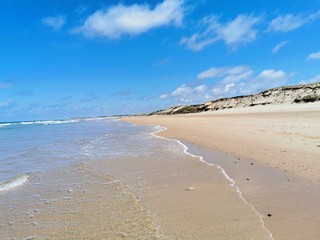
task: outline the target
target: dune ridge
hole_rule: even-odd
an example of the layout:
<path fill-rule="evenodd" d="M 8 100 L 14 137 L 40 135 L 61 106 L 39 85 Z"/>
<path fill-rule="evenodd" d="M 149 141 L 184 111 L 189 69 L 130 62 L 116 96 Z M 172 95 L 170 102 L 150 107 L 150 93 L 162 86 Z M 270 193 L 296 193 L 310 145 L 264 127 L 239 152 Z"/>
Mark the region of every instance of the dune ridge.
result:
<path fill-rule="evenodd" d="M 294 104 L 299 104 L 304 103 L 315 102 L 320 101 L 320 81 L 315 83 L 301 85 L 287 86 L 276 88 L 270 89 L 253 95 L 239 96 L 227 98 L 221 98 L 216 100 L 212 100 L 201 104 L 190 105 L 176 106 L 150 113 L 149 115 L 168 115 L 179 114 L 194 113 L 210 111 L 214 111 L 226 109 L 237 108 L 242 108 L 263 105 L 271 105 Z"/>

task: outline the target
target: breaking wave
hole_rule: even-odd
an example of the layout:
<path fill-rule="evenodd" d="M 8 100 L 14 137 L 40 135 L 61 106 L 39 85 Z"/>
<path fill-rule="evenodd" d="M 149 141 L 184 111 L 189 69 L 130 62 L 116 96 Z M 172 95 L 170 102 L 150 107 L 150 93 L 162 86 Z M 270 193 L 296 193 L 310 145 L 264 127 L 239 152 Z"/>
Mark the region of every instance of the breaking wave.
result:
<path fill-rule="evenodd" d="M 29 176 L 26 174 L 22 173 L 8 180 L 1 182 L 0 183 L 0 193 L 6 191 L 8 191 L 12 189 L 22 185 L 28 181 Z"/>
<path fill-rule="evenodd" d="M 20 122 L 20 124 L 25 125 L 38 124 L 47 125 L 56 124 L 60 124 L 73 123 L 80 122 L 80 119 L 69 119 L 65 120 L 55 120 L 39 121 L 34 121 Z"/>

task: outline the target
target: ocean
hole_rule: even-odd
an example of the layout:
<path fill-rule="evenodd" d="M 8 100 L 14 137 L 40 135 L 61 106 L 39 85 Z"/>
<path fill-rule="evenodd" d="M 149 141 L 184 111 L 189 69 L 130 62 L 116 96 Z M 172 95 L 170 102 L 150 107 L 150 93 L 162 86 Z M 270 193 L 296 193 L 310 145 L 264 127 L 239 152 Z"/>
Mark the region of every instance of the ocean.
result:
<path fill-rule="evenodd" d="M 33 121 L 11 122 L 0 123 L 0 183 L 12 179 L 18 180 L 18 176 L 25 178 L 26 175 L 37 172 L 48 172 L 91 160 L 101 160 L 109 157 L 145 154 L 149 151 L 152 144 L 146 137 L 151 131 L 156 131 L 154 127 L 141 127 L 118 121 L 116 118 L 91 118 L 43 121 Z"/>
<path fill-rule="evenodd" d="M 142 185 L 147 183 L 138 178 L 144 175 L 143 171 L 154 174 L 153 169 L 147 170 L 148 164 L 152 160 L 162 161 L 164 157 L 167 163 L 176 157 L 184 156 L 184 148 L 178 143 L 156 137 L 154 133 L 160 131 L 161 127 L 147 126 L 135 126 L 112 117 L 101 117 L 97 118 L 85 118 L 45 121 L 0 122 L 0 231 L 4 239 L 89 239 L 82 236 L 90 236 L 90 239 L 157 239 L 163 239 L 158 226 L 148 210 L 140 202 L 141 189 L 147 189 Z M 138 166 L 138 170 L 133 169 Z"/>

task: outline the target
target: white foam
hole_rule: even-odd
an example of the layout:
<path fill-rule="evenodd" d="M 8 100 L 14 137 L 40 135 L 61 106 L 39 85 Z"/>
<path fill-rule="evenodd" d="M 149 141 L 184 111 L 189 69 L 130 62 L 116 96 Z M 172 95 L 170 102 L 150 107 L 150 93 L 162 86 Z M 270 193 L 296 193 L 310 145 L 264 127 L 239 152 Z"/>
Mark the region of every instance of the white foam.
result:
<path fill-rule="evenodd" d="M 167 130 L 167 128 L 159 126 L 156 126 L 155 129 L 159 129 L 155 132 L 150 134 L 155 137 L 168 140 L 174 141 L 181 145 L 184 149 L 184 153 L 192 157 L 200 159 L 198 160 L 209 166 L 217 167 L 220 171 L 229 182 L 231 187 L 235 188 L 241 200 L 252 209 L 259 218 L 262 225 L 262 226 L 268 234 L 270 240 L 273 240 L 273 237 L 271 231 L 266 227 L 264 222 L 263 219 L 263 215 L 258 212 L 255 207 L 251 204 L 243 197 L 243 193 L 241 192 L 239 187 L 237 186 L 235 181 L 229 176 L 223 168 L 222 166 L 215 164 L 206 162 L 203 158 L 202 156 L 198 156 L 188 152 L 188 147 L 179 140 L 175 139 L 167 138 L 161 136 L 155 135 L 163 131 Z"/>
<path fill-rule="evenodd" d="M 80 119 L 68 119 L 64 120 L 54 120 L 38 121 L 22 122 L 19 124 L 25 125 L 40 124 L 45 125 L 58 124 L 75 123 L 80 122 Z"/>
<path fill-rule="evenodd" d="M 1 122 L 0 127 L 4 127 L 12 125 L 12 123 L 2 123 Z"/>
<path fill-rule="evenodd" d="M 84 121 L 97 121 L 106 120 L 110 120 L 117 119 L 117 117 L 109 117 L 106 116 L 102 117 L 93 117 L 83 118 Z"/>
<path fill-rule="evenodd" d="M 22 185 L 28 181 L 29 176 L 23 173 L 21 174 L 20 174 L 11 179 L 1 182 L 0 183 L 0 193 L 6 191 L 8 191 L 12 189 Z"/>

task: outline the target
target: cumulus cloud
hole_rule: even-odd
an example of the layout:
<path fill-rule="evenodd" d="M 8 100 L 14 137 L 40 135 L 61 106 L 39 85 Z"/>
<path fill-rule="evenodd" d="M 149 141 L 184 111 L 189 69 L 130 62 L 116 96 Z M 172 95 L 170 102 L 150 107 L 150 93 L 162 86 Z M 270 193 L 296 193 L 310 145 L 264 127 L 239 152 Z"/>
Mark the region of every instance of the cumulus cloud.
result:
<path fill-rule="evenodd" d="M 273 32 L 287 32 L 295 30 L 306 24 L 316 20 L 320 17 L 320 11 L 317 12 L 306 16 L 299 15 L 289 14 L 282 16 L 280 16 L 272 20 L 268 27 L 268 31 Z"/>
<path fill-rule="evenodd" d="M 104 37 L 112 39 L 117 39 L 124 35 L 138 35 L 151 29 L 172 24 L 177 26 L 181 25 L 184 14 L 183 0 L 165 0 L 157 5 L 152 10 L 148 4 L 136 4 L 128 6 L 120 4 L 104 9 L 100 9 L 86 19 L 83 25 L 75 30 L 75 32 L 83 33 L 86 37 Z"/>
<path fill-rule="evenodd" d="M 288 82 L 292 75 L 285 72 L 281 70 L 268 69 L 261 71 L 258 75 L 253 74 L 253 70 L 247 70 L 248 74 L 240 73 L 237 75 L 228 75 L 218 82 L 213 86 L 212 91 L 214 98 L 228 97 L 238 95 L 245 95 L 257 93 L 264 90 L 285 85 Z M 228 81 L 226 80 L 231 77 L 232 79 L 236 79 L 236 81 Z"/>
<path fill-rule="evenodd" d="M 234 20 L 224 23 L 219 22 L 219 18 L 216 16 L 208 16 L 202 19 L 199 23 L 199 27 L 204 28 L 204 30 L 195 33 L 190 37 L 186 37 L 181 39 L 180 43 L 184 45 L 188 48 L 194 51 L 199 51 L 207 46 L 216 42 L 220 40 L 230 47 L 234 48 L 242 44 L 245 44 L 253 41 L 256 39 L 257 31 L 258 30 L 254 27 L 261 21 L 261 17 L 255 17 L 251 15 L 246 15 L 242 14 L 237 16 Z"/>
<path fill-rule="evenodd" d="M 278 71 L 271 69 L 267 70 L 263 70 L 257 77 L 257 79 L 269 79 L 273 80 L 280 79 L 286 79 L 287 74 L 284 71 L 280 70 Z"/>
<path fill-rule="evenodd" d="M 273 55 L 274 54 L 277 54 L 281 49 L 287 45 L 289 41 L 282 41 L 276 45 L 272 50 Z"/>
<path fill-rule="evenodd" d="M 43 24 L 52 28 L 54 31 L 58 31 L 65 25 L 66 21 L 66 17 L 61 15 L 58 16 L 52 17 L 46 17 L 42 19 L 42 24 Z"/>
<path fill-rule="evenodd" d="M 169 99 L 181 104 L 190 103 L 203 102 L 209 100 L 240 95 L 245 95 L 257 93 L 267 89 L 286 85 L 292 76 L 293 75 L 282 70 L 267 69 L 255 74 L 251 67 L 241 65 L 232 67 L 229 66 L 217 68 L 211 68 L 199 74 L 198 76 L 208 78 L 214 79 L 213 83 L 210 84 L 209 82 L 205 85 L 190 86 L 186 84 L 181 85 L 170 93 L 163 94 L 158 98 L 163 99 Z"/>
<path fill-rule="evenodd" d="M 251 94 L 251 93 L 260 91 L 285 85 L 293 75 L 291 72 L 291 74 L 287 73 L 282 70 L 267 69 L 260 72 L 256 78 L 250 81 L 249 82 L 248 89 L 243 91 L 247 91 L 247 94 Z"/>
<path fill-rule="evenodd" d="M 208 97 L 209 100 L 209 98 L 206 94 L 206 92 L 208 88 L 206 85 L 199 85 L 194 87 L 183 84 L 170 93 L 163 94 L 158 97 L 161 99 L 177 99 L 178 101 L 179 102 L 184 103 L 188 103 L 193 102 L 202 101 L 202 99 Z"/>
<path fill-rule="evenodd" d="M 320 51 L 316 52 L 315 52 L 308 55 L 307 59 L 309 59 L 320 60 Z"/>

